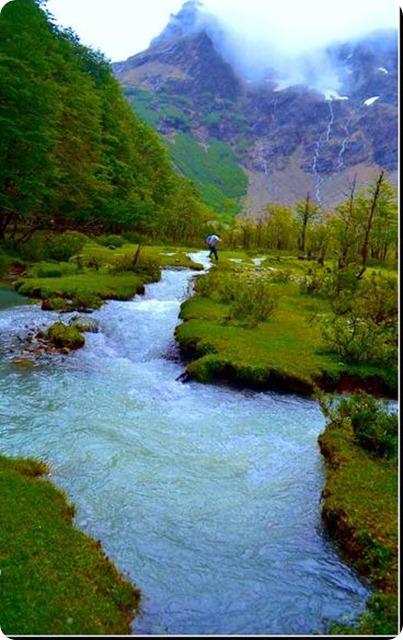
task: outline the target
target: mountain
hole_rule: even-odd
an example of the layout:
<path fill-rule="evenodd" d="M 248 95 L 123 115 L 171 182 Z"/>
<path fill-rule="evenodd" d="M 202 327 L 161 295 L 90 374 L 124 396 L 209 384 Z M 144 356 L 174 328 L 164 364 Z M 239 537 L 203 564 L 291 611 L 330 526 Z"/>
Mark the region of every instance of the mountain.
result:
<path fill-rule="evenodd" d="M 337 87 L 319 90 L 317 84 L 308 82 L 285 86 L 272 61 L 268 59 L 265 74 L 257 80 L 240 71 L 229 49 L 224 29 L 213 16 L 206 14 L 201 3 L 196 0 L 189 0 L 171 20 L 163 32 L 153 40 L 148 50 L 114 65 L 114 71 L 135 111 L 165 136 L 177 169 L 200 184 L 205 201 L 223 214 L 232 215 L 243 209 L 256 214 L 268 201 L 292 203 L 305 197 L 308 190 L 323 207 L 330 207 L 342 200 L 352 178 L 356 175 L 361 184 L 367 183 L 380 168 L 387 171 L 392 181 L 396 181 L 397 159 L 397 33 L 389 30 L 373 33 L 358 41 L 334 44 L 325 51 L 326 60 L 337 79 Z M 312 74 L 321 75 L 321 60 L 310 59 Z"/>

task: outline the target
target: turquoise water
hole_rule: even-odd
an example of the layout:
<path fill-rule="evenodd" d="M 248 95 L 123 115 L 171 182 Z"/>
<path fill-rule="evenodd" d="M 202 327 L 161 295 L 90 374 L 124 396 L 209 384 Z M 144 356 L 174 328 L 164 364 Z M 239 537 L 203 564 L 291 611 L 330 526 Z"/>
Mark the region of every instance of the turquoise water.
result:
<path fill-rule="evenodd" d="M 148 287 L 145 296 L 126 303 L 110 302 L 94 315 L 100 320 L 101 333 L 87 336 L 87 347 L 71 356 L 55 359 L 32 370 L 19 370 L 9 362 L 16 335 L 26 327 L 54 321 L 57 315 L 26 305 L 0 311 L 0 345 L 4 351 L 0 370 L 1 450 L 8 455 L 36 456 L 52 464 L 52 480 L 65 489 L 77 508 L 76 524 L 100 541 L 113 562 L 143 591 L 143 614 L 133 622 L 134 635 L 223 635 L 316 634 L 325 632 L 329 622 L 341 618 L 352 620 L 363 610 L 368 592 L 349 568 L 343 565 L 321 529 L 320 498 L 324 481 L 323 464 L 316 440 L 325 425 L 317 403 L 290 396 L 234 390 L 177 381 L 184 367 L 171 356 L 176 351 L 173 336 L 181 302 L 187 294 L 191 275 L 188 271 L 165 271 L 161 282 Z"/>
<path fill-rule="evenodd" d="M 13 288 L 5 286 L 0 284 L 0 311 L 6 309 L 19 305 L 24 303 L 24 298 L 17 293 Z"/>

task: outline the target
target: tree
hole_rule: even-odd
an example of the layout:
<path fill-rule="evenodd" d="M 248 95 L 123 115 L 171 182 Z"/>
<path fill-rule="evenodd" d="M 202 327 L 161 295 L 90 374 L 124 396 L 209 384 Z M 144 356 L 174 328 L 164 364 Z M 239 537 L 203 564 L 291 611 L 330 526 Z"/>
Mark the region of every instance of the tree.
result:
<path fill-rule="evenodd" d="M 368 208 L 368 212 L 365 224 L 364 238 L 361 249 L 362 266 L 356 278 L 361 279 L 366 270 L 368 258 L 370 234 L 373 227 L 375 214 L 376 214 L 384 176 L 383 170 L 380 174 L 373 191 L 371 188 L 369 193 L 370 199 L 368 200 L 363 199 L 361 203 L 365 211 Z"/>
<path fill-rule="evenodd" d="M 306 242 L 306 236 L 309 225 L 319 214 L 320 212 L 318 205 L 316 205 L 311 201 L 310 194 L 308 193 L 305 201 L 298 202 L 295 207 L 296 218 L 299 223 L 301 227 L 300 235 L 298 243 L 298 247 L 301 252 L 305 254 Z"/>
<path fill-rule="evenodd" d="M 292 209 L 287 206 L 274 203 L 268 203 L 264 209 L 265 229 L 265 244 L 270 248 L 281 250 L 292 249 L 296 246 L 297 240 L 297 232 L 293 215 Z"/>
<path fill-rule="evenodd" d="M 26 238 L 36 229 L 102 229 L 118 232 L 130 229 L 157 234 L 161 224 L 168 237 L 167 220 L 175 221 L 173 233 L 177 234 L 181 219 L 187 234 L 193 217 L 196 229 L 208 214 L 199 202 L 200 194 L 174 171 L 166 149 L 157 133 L 137 117 L 125 99 L 108 63 L 100 52 L 84 47 L 72 30 L 60 30 L 52 21 L 39 0 L 15 0 L 4 7 L 0 20 L 0 240 L 10 233 L 21 240 Z"/>
<path fill-rule="evenodd" d="M 31 0 L 20 0 L 6 4 L 0 15 L 0 234 L 1 241 L 11 224 L 15 225 L 19 222 L 40 224 L 39 215 L 43 215 L 44 202 L 52 193 L 52 180 L 57 174 L 57 163 L 53 153 L 57 138 L 57 122 L 60 110 L 57 82 L 52 77 L 52 58 L 55 48 L 53 33 L 44 13 Z"/>

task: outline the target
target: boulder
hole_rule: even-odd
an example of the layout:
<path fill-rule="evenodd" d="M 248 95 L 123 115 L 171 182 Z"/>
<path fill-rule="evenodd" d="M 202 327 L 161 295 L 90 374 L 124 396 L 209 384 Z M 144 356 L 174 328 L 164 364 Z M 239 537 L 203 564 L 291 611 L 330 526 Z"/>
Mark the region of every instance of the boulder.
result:
<path fill-rule="evenodd" d="M 69 321 L 69 326 L 74 327 L 82 333 L 99 333 L 99 325 L 98 321 L 92 318 L 84 318 L 80 316 L 76 316 Z"/>
<path fill-rule="evenodd" d="M 63 322 L 58 322 L 49 327 L 47 334 L 47 339 L 58 348 L 62 349 L 66 348 L 72 350 L 76 350 L 82 348 L 86 342 L 84 337 L 77 327 L 65 325 Z"/>

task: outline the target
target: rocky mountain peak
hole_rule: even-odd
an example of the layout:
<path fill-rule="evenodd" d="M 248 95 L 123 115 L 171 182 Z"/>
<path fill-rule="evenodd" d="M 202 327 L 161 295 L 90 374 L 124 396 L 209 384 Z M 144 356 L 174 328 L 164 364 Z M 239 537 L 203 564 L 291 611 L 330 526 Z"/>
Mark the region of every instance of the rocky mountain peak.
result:
<path fill-rule="evenodd" d="M 327 52 L 326 60 L 330 61 L 336 86 L 329 85 L 327 91 L 308 83 L 283 84 L 271 73 L 260 79 L 249 79 L 229 54 L 224 27 L 196 0 L 189 0 L 170 20 L 167 26 L 146 51 L 113 66 L 116 73 L 136 111 L 171 142 L 179 137 L 179 144 L 188 145 L 184 151 L 185 160 L 180 170 L 192 177 L 201 173 L 193 165 L 198 148 L 191 147 L 192 143 L 204 150 L 217 143 L 247 172 L 249 183 L 247 202 L 248 211 L 259 212 L 268 201 L 292 203 L 310 193 L 322 207 L 330 207 L 341 200 L 347 186 L 356 175 L 362 183 L 370 182 L 375 172 L 381 169 L 388 171 L 392 180 L 396 179 L 397 157 L 397 52 L 395 32 L 378 32 L 354 41 L 334 44 Z M 322 58 L 312 62 L 316 75 L 327 80 L 327 67 Z M 267 69 L 272 66 L 268 58 Z"/>
<path fill-rule="evenodd" d="M 171 14 L 168 24 L 159 36 L 153 39 L 150 46 L 152 48 L 156 47 L 198 32 L 202 25 L 203 19 L 202 15 L 203 11 L 203 3 L 199 0 L 187 0 L 177 14 Z"/>

